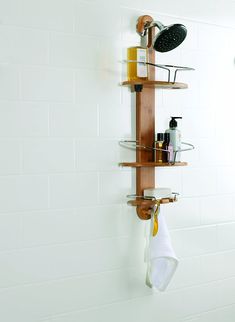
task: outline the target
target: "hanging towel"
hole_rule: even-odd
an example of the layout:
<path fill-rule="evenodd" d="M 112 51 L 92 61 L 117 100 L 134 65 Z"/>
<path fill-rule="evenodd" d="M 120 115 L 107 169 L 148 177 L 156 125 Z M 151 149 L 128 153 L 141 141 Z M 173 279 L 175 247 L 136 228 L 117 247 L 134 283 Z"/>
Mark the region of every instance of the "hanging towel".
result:
<path fill-rule="evenodd" d="M 148 237 L 146 253 L 147 269 L 146 284 L 150 287 L 154 288 L 160 291 L 164 291 L 168 285 L 172 278 L 174 274 L 178 264 L 178 260 L 172 246 L 170 237 L 167 225 L 164 217 L 161 212 L 158 215 L 158 231 L 157 236 L 153 237 L 154 216 L 152 216 L 150 226 L 150 236 Z M 153 213 L 154 213 L 156 209 L 153 209 Z"/>

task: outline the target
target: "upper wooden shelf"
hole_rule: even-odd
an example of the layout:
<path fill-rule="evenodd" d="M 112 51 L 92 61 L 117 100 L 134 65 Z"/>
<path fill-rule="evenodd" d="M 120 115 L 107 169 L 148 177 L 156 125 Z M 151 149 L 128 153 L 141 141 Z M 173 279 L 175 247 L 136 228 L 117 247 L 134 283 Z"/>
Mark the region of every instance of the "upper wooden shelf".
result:
<path fill-rule="evenodd" d="M 169 163 L 165 163 L 147 162 L 122 162 L 124 163 L 119 163 L 120 166 L 127 167 L 133 167 L 137 168 L 144 167 L 164 167 L 181 166 L 187 166 L 187 162 L 181 162 Z"/>
<path fill-rule="evenodd" d="M 146 80 L 134 80 L 132 81 L 124 81 L 123 80 L 122 85 L 132 86 L 133 87 L 135 85 L 142 85 L 145 87 L 153 87 L 165 89 L 184 89 L 188 88 L 188 85 L 186 83 L 182 83 L 176 82 L 175 83 L 171 82 L 158 81 Z"/>

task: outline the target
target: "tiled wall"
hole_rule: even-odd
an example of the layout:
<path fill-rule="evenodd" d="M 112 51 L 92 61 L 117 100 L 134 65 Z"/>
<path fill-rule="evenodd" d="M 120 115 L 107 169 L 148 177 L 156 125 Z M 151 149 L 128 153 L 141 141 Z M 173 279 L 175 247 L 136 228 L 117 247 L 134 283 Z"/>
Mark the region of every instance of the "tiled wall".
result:
<path fill-rule="evenodd" d="M 141 1 L 112 1 L 40 0 L 9 0 L 0 2 L 0 217 L 0 320 L 6 322 L 151 322 L 155 321 L 164 322 L 232 322 L 235 318 L 235 240 L 234 129 L 234 64 L 235 34 L 234 30 L 159 14 L 159 5 L 150 0 L 146 9 Z M 157 131 L 165 130 L 170 115 L 182 115 L 181 128 L 184 140 L 194 143 L 197 149 L 183 158 L 191 164 L 186 168 L 157 169 L 156 179 L 159 186 L 169 186 L 182 194 L 179 203 L 162 207 L 170 229 L 174 247 L 180 259 L 180 266 L 166 293 L 153 293 L 145 284 L 144 246 L 145 224 L 137 219 L 134 209 L 127 207 L 125 195 L 134 191 L 134 171 L 118 168 L 118 162 L 134 160 L 134 154 L 120 147 L 117 140 L 134 137 L 135 110 L 133 97 L 129 90 L 118 85 L 125 76 L 125 65 L 121 62 L 127 47 L 138 44 L 139 39 L 135 32 L 135 18 L 146 12 L 164 23 L 183 22 L 188 28 L 188 38 L 181 47 L 169 53 L 156 55 L 159 63 L 178 64 L 195 67 L 197 71 L 179 74 L 179 80 L 189 82 L 189 90 L 157 91 Z M 157 77 L 162 79 L 165 75 L 159 72 Z"/>

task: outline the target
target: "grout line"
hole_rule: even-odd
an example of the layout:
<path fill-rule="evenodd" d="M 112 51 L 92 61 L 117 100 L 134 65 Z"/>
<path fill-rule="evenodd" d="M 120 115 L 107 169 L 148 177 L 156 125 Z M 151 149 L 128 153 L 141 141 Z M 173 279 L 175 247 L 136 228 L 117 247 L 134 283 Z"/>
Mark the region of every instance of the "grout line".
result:
<path fill-rule="evenodd" d="M 193 315 L 189 315 L 188 317 L 183 318 L 182 322 L 191 322 L 189 321 L 196 319 L 194 318 L 199 318 L 203 316 L 203 315 L 211 312 L 215 312 L 226 308 L 231 308 L 235 306 L 235 301 L 234 303 L 222 306 L 217 307 L 217 308 L 204 311 L 201 313 Z"/>
<path fill-rule="evenodd" d="M 50 67 L 51 65 L 51 32 L 48 32 L 47 39 L 47 66 Z"/>
<path fill-rule="evenodd" d="M 78 167 L 79 161 L 78 163 L 79 157 L 79 153 L 78 155 L 79 151 L 78 146 L 79 140 L 75 138 L 73 138 L 73 167 L 75 172 L 79 172 L 79 165 Z"/>
<path fill-rule="evenodd" d="M 143 243 L 146 239 L 146 236 L 133 235 L 119 234 L 121 235 L 114 236 L 110 236 L 86 239 L 75 240 L 56 242 L 40 243 L 26 246 L 25 244 L 24 247 L 20 248 L 15 248 L 3 250 L 0 250 L 0 255 L 3 254 L 8 254 L 18 252 L 23 252 L 33 250 L 48 248 L 54 248 L 62 246 L 66 247 L 74 245 L 86 244 L 90 243 L 108 241 L 125 239 L 128 240 L 143 240 Z M 182 256 L 178 259 L 183 260 L 192 259 L 206 257 L 206 256 L 210 256 L 226 254 L 232 253 L 235 251 L 235 247 L 227 249 L 206 252 L 189 256 Z M 23 219 L 24 215 L 26 214 L 21 214 Z M 1 216 L 7 216 L 5 215 L 7 214 L 3 215 Z M 73 215 L 72 213 L 69 215 Z"/>
<path fill-rule="evenodd" d="M 48 175 L 47 178 L 47 209 L 48 207 L 47 211 L 49 211 L 51 203 L 51 196 L 50 185 L 51 187 L 50 179 L 50 175 Z"/>
<path fill-rule="evenodd" d="M 77 71 L 73 69 L 73 88 L 72 93 L 73 91 L 73 96 L 72 101 L 74 106 L 77 104 L 75 103 L 80 104 L 77 102 L 79 102 L 76 91 L 77 91 Z"/>

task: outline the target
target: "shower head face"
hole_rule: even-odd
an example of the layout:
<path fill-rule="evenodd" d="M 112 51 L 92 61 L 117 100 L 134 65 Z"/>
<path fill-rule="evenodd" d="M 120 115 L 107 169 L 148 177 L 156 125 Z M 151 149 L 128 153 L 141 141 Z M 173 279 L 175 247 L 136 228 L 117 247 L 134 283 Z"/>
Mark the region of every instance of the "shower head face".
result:
<path fill-rule="evenodd" d="M 183 42 L 186 37 L 187 33 L 187 30 L 185 26 L 181 24 L 173 24 L 173 25 L 162 27 L 155 37 L 153 43 L 153 47 L 156 51 L 161 52 L 167 52 L 172 50 L 177 47 Z"/>

